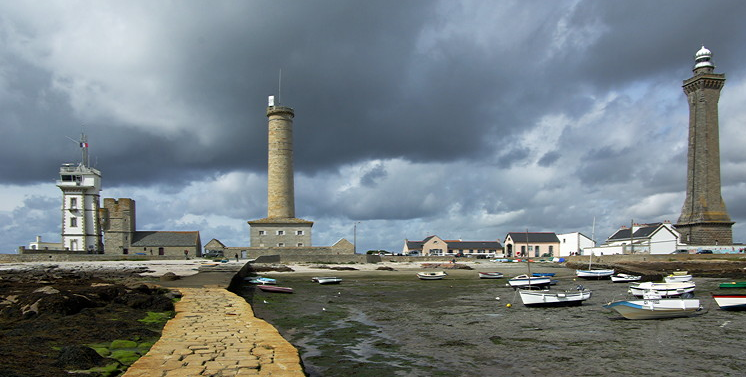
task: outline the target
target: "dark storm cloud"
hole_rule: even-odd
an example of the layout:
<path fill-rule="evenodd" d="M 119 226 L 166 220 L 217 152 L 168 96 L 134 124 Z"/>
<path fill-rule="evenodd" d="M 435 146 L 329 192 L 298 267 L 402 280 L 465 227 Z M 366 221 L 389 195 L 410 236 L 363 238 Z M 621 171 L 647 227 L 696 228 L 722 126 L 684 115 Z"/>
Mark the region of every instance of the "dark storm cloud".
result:
<path fill-rule="evenodd" d="M 718 70 L 729 75 L 726 90 L 746 76 L 743 19 L 746 3 L 735 1 L 586 1 L 526 2 L 340 1 L 293 2 L 98 2 L 77 6 L 50 2 L 51 12 L 41 12 L 38 4 L 0 4 L 0 159 L 19 162 L 0 166 L 1 184 L 27 184 L 53 181 L 60 163 L 78 161 L 80 151 L 67 137 L 77 138 L 84 124 L 94 164 L 103 172 L 106 188 L 155 188 L 165 196 L 189 195 L 184 188 L 197 181 L 216 182 L 224 174 L 243 171 L 258 181 L 266 169 L 266 96 L 278 94 L 278 72 L 282 69 L 282 104 L 295 108 L 294 134 L 296 176 L 304 175 L 308 186 L 297 186 L 298 209 L 317 218 L 396 219 L 433 224 L 439 216 L 451 219 L 441 226 L 468 230 L 467 223 L 484 224 L 475 214 L 497 217 L 514 231 L 527 227 L 561 231 L 590 222 L 590 214 L 629 208 L 614 201 L 620 184 L 635 188 L 630 197 L 681 191 L 684 175 L 681 142 L 685 139 L 686 103 L 680 85 L 691 73 L 692 56 L 702 43 L 713 50 Z M 224 189 L 235 185 L 265 185 L 240 180 L 221 182 L 227 199 L 195 208 L 192 213 L 258 217 L 264 193 Z M 141 210 L 157 223 L 170 224 L 187 213 L 173 201 L 158 207 L 159 198 L 151 198 Z M 250 209 L 236 210 L 235 203 L 245 203 Z"/>

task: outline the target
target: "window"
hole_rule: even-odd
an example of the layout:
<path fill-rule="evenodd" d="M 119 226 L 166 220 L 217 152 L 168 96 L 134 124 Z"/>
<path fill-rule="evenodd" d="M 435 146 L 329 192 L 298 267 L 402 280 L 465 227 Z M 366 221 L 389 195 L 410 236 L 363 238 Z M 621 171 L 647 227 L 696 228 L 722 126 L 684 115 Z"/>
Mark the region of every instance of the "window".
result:
<path fill-rule="evenodd" d="M 285 247 L 285 244 L 283 243 L 278 243 L 277 246 L 280 247 Z"/>
<path fill-rule="evenodd" d="M 299 247 L 303 247 L 304 246 L 303 243 L 297 243 L 298 248 Z"/>
<path fill-rule="evenodd" d="M 72 217 L 71 219 L 70 217 L 70 227 L 77 227 L 77 219 L 76 217 Z"/>
<path fill-rule="evenodd" d="M 300 236 L 304 235 L 304 231 L 302 230 L 298 230 L 295 232 L 297 233 L 295 234 Z"/>
<path fill-rule="evenodd" d="M 126 248 L 123 249 L 123 254 L 126 254 L 124 255 L 128 254 L 128 249 Z"/>
<path fill-rule="evenodd" d="M 276 234 L 279 235 L 284 235 L 285 233 L 285 231 L 283 230 L 278 230 Z"/>
<path fill-rule="evenodd" d="M 262 230 L 261 230 L 257 233 L 260 235 L 266 235 L 266 231 Z"/>
<path fill-rule="evenodd" d="M 70 201 L 70 208 L 73 209 L 77 209 L 77 198 L 71 198 Z"/>

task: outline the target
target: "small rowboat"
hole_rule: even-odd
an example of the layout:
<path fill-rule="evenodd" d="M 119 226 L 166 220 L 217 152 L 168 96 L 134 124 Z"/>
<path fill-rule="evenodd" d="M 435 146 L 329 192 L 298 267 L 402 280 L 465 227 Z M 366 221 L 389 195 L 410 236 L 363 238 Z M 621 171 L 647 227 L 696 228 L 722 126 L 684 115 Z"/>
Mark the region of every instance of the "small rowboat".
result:
<path fill-rule="evenodd" d="M 611 277 L 611 281 L 616 283 L 621 282 L 633 282 L 641 280 L 641 276 L 618 273 L 619 274 L 612 275 Z"/>
<path fill-rule="evenodd" d="M 712 294 L 714 299 L 722 310 L 746 310 L 746 294 Z"/>
<path fill-rule="evenodd" d="M 276 283 L 276 279 L 263 277 L 256 277 L 248 280 L 249 283 L 254 284 L 275 285 Z"/>
<path fill-rule="evenodd" d="M 421 272 L 417 273 L 417 277 L 422 280 L 439 280 L 444 278 L 448 274 L 444 271 L 440 271 L 438 272 Z"/>
<path fill-rule="evenodd" d="M 692 280 L 692 275 L 684 274 L 685 275 L 679 274 L 675 274 L 674 272 L 674 274 L 664 277 L 664 281 L 667 283 L 683 282 L 687 282 Z"/>
<path fill-rule="evenodd" d="M 533 275 L 531 276 L 538 277 L 551 277 L 555 276 L 555 273 L 544 273 L 536 272 L 531 274 Z"/>
<path fill-rule="evenodd" d="M 691 293 L 695 290 L 696 285 L 692 282 L 664 283 L 643 282 L 636 285 L 631 285 L 628 292 L 637 297 L 643 297 L 648 292 L 664 297 L 676 297 Z"/>
<path fill-rule="evenodd" d="M 663 298 L 659 295 L 649 291 L 644 294 L 643 299 L 611 302 L 602 307 L 615 310 L 624 317 L 628 319 L 656 319 L 665 318 L 686 317 L 694 315 L 702 309 L 698 299 L 670 298 Z"/>
<path fill-rule="evenodd" d="M 719 286 L 719 288 L 746 288 L 746 281 L 742 281 L 740 282 L 729 282 L 721 283 Z"/>
<path fill-rule="evenodd" d="M 576 276 L 581 278 L 590 279 L 597 279 L 608 278 L 613 275 L 615 271 L 612 269 L 601 269 L 597 270 L 576 270 Z"/>
<path fill-rule="evenodd" d="M 548 277 L 536 277 L 530 276 L 523 274 L 508 280 L 508 284 L 513 288 L 517 288 L 538 289 L 548 287 L 551 283 L 551 279 Z"/>
<path fill-rule="evenodd" d="M 323 285 L 324 284 L 337 284 L 341 283 L 342 279 L 341 278 L 333 277 L 314 277 L 313 276 L 312 281 Z"/>
<path fill-rule="evenodd" d="M 293 293 L 293 289 L 289 287 L 282 287 L 270 285 L 256 285 L 258 286 L 256 287 L 265 292 L 284 293 Z"/>
<path fill-rule="evenodd" d="M 499 272 L 478 272 L 480 280 L 481 279 L 496 279 L 503 278 L 503 274 Z"/>
<path fill-rule="evenodd" d="M 540 306 L 549 307 L 572 306 L 581 305 L 583 301 L 590 299 L 592 292 L 578 285 L 577 291 L 560 291 L 554 292 L 547 290 L 538 291 L 520 290 L 520 297 L 525 306 Z"/>

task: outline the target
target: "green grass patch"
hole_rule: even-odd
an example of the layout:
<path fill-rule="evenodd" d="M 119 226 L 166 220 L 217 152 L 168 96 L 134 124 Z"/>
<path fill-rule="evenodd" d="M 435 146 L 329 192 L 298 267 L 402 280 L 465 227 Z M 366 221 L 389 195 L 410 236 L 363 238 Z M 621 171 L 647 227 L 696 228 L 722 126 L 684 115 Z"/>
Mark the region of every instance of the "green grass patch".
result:
<path fill-rule="evenodd" d="M 175 311 L 167 311 L 165 312 L 147 312 L 147 317 L 137 320 L 143 323 L 150 324 L 165 324 L 169 320 L 175 316 Z"/>

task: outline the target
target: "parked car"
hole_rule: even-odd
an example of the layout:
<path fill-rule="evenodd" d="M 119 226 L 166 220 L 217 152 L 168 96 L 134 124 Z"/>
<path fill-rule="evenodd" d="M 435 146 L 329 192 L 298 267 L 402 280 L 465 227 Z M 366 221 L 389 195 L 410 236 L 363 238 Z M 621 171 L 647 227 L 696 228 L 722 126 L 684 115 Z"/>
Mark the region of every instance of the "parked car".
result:
<path fill-rule="evenodd" d="M 680 249 L 681 250 L 675 250 L 675 251 L 671 253 L 674 254 L 687 254 L 689 253 L 688 250 L 684 250 Z"/>
<path fill-rule="evenodd" d="M 222 251 L 208 251 L 201 256 L 204 258 L 209 258 L 207 259 L 214 258 L 223 258 L 224 256 Z"/>
<path fill-rule="evenodd" d="M 713 251 L 711 250 L 700 250 L 699 252 L 698 250 L 696 254 L 713 254 Z"/>

